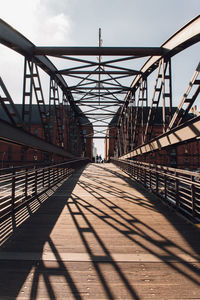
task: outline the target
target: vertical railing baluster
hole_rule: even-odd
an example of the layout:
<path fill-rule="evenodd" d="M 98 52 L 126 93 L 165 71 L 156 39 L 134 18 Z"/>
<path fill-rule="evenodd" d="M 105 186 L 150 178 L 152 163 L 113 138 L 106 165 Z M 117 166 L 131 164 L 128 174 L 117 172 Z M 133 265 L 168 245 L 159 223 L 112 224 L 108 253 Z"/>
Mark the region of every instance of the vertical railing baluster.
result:
<path fill-rule="evenodd" d="M 179 181 L 178 176 L 176 170 L 175 173 L 175 194 L 176 204 L 176 208 L 179 209 L 179 204 L 180 206 L 179 201 Z"/>
<path fill-rule="evenodd" d="M 56 181 L 58 184 L 59 180 L 59 167 L 57 167 L 56 170 Z"/>
<path fill-rule="evenodd" d="M 50 189 L 50 167 L 48 167 L 48 186 Z"/>
<path fill-rule="evenodd" d="M 12 175 L 12 185 L 11 200 L 11 213 L 14 214 L 15 202 L 16 185 L 16 173 L 14 169 L 13 168 Z"/>
<path fill-rule="evenodd" d="M 146 176 L 146 166 L 144 166 L 144 183 L 145 187 L 147 187 Z"/>
<path fill-rule="evenodd" d="M 164 199 L 167 200 L 167 179 L 166 172 L 164 169 Z"/>
<path fill-rule="evenodd" d="M 191 176 L 192 183 L 191 184 L 191 194 L 192 208 L 192 214 L 195 218 L 196 213 L 195 204 L 195 189 L 194 180 L 194 176 Z"/>
<path fill-rule="evenodd" d="M 37 181 L 38 177 L 37 179 L 38 172 L 36 168 L 35 170 L 34 183 L 34 193 L 35 197 L 37 194 Z"/>
<path fill-rule="evenodd" d="M 149 182 L 150 190 L 152 185 L 151 171 L 151 165 L 149 165 Z"/>
<path fill-rule="evenodd" d="M 55 181 L 55 167 L 53 167 L 53 184 Z"/>
<path fill-rule="evenodd" d="M 28 195 L 28 170 L 26 167 L 25 172 L 25 180 L 24 184 L 25 184 L 24 190 L 25 200 L 27 199 Z"/>
<path fill-rule="evenodd" d="M 44 189 L 45 183 L 45 168 L 43 168 L 42 173 L 42 183 Z"/>
<path fill-rule="evenodd" d="M 156 175 L 156 192 L 158 195 L 159 183 L 159 177 L 157 167 L 157 165 L 155 169 Z"/>

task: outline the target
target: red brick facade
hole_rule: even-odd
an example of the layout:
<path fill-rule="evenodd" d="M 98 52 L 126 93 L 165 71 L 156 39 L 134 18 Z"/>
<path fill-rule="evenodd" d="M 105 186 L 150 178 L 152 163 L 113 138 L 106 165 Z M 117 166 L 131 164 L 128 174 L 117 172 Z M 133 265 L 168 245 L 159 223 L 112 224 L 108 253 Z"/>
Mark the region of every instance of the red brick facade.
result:
<path fill-rule="evenodd" d="M 136 160 L 141 161 L 174 167 L 179 168 L 191 170 L 195 170 L 200 169 L 200 140 L 189 142 L 183 144 L 169 148 L 165 150 L 156 151 L 149 154 L 137 157 Z M 117 154 L 115 150 L 116 145 L 115 144 L 115 140 L 114 136 L 117 136 L 117 127 L 110 127 L 107 131 L 107 136 L 113 137 L 105 142 L 105 159 L 108 160 Z M 162 134 L 163 130 L 162 126 L 160 124 L 156 124 L 153 128 L 152 138 L 158 136 Z M 125 153 L 124 154 L 131 151 L 130 146 L 129 138 L 130 132 L 124 131 L 125 139 L 124 139 L 127 143 L 127 145 L 123 145 Z M 139 145 L 143 143 L 141 138 L 142 134 L 142 130 L 140 126 L 137 127 L 138 133 L 137 144 Z"/>
<path fill-rule="evenodd" d="M 81 127 L 72 114 L 70 113 L 69 115 L 65 114 L 63 122 L 64 142 L 63 148 L 68 152 L 78 157 L 89 157 L 92 161 L 93 138 L 92 140 L 93 132 L 93 128 L 91 124 L 84 127 L 84 119 L 81 123 Z M 58 162 L 63 161 L 63 158 L 56 155 L 44 153 L 38 150 L 20 146 L 10 143 L 0 141 L 0 168 L 2 168 L 26 164 L 38 163 L 51 161 L 54 162 Z M 44 138 L 43 129 L 39 122 L 35 122 L 34 118 L 31 127 L 31 133 L 41 138 Z M 52 129 L 53 143 L 57 145 L 56 124 L 55 120 Z M 91 138 L 87 139 L 84 139 L 84 132 L 86 135 L 90 134 Z M 85 140 L 85 143 L 82 142 Z M 88 125 L 88 119 L 87 122 Z"/>

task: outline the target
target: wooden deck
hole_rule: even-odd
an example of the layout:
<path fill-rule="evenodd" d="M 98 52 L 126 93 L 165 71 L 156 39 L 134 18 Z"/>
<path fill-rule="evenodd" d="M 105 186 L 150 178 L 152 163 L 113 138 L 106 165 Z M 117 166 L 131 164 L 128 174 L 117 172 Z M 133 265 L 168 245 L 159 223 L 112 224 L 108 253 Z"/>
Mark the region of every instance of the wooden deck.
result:
<path fill-rule="evenodd" d="M 136 183 L 131 181 L 125 174 L 112 164 L 91 164 L 78 171 L 66 181 L 62 185 L 48 200 L 43 203 L 42 207 L 17 229 L 12 237 L 1 247 L 0 258 L 0 300 L 21 299 L 67 299 L 161 299 L 200 299 L 200 231 L 195 228 L 162 203 L 158 198 L 144 190 Z M 29 207 L 28 211 L 34 208 Z"/>

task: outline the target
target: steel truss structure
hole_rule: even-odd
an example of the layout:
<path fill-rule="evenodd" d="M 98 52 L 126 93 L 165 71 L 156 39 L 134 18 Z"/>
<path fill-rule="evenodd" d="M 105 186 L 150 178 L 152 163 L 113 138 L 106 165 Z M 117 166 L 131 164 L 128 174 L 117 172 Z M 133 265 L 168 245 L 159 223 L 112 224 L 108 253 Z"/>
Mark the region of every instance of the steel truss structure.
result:
<path fill-rule="evenodd" d="M 198 16 L 175 34 L 160 47 L 165 48 L 165 54 L 159 57 L 151 56 L 140 70 L 141 74 L 137 75 L 131 85 L 131 89 L 127 93 L 125 101 L 120 111 L 118 121 L 118 131 L 121 133 L 117 135 L 116 150 L 116 155 L 122 159 L 136 159 L 141 155 L 165 149 L 190 141 L 199 139 L 200 132 L 199 129 L 199 117 L 194 117 L 192 120 L 188 121 L 190 110 L 197 99 L 200 91 L 200 63 L 198 64 L 190 81 L 188 76 L 189 84 L 176 110 L 172 109 L 173 105 L 172 84 L 172 67 L 171 58 L 184 50 L 200 41 L 200 16 Z M 157 73 L 151 103 L 147 103 L 148 95 L 147 84 L 148 78 L 157 68 Z M 155 136 L 155 120 L 159 105 L 162 109 L 162 134 Z M 148 113 L 144 123 L 144 108 L 148 105 Z M 128 140 L 129 150 L 125 140 Z M 128 123 L 128 126 L 123 126 L 124 123 Z M 129 120 L 132 120 L 130 125 Z"/>
<path fill-rule="evenodd" d="M 64 128 L 63 123 L 67 112 L 70 106 L 70 112 L 71 118 L 82 136 L 82 132 L 79 115 L 80 112 L 74 102 L 73 97 L 65 81 L 62 76 L 56 73 L 57 69 L 47 57 L 33 55 L 32 51 L 35 46 L 28 40 L 2 20 L 0 22 L 0 42 L 24 56 L 24 68 L 22 102 L 22 109 L 21 113 L 17 110 L 16 105 L 12 99 L 4 83 L 2 78 L 0 78 L 0 101 L 5 115 L 7 116 L 8 122 L 1 120 L 0 138 L 1 140 L 36 149 L 45 152 L 53 153 L 64 158 L 70 158 L 75 156 L 64 148 Z M 40 117 L 40 121 L 43 131 L 43 139 L 36 137 L 31 130 L 33 111 L 33 103 L 36 103 Z M 41 78 L 41 70 L 45 71 L 49 76 L 49 102 L 45 100 Z"/>
<path fill-rule="evenodd" d="M 18 32 L 12 28 L 1 19 L 0 24 L 0 42 L 4 45 L 23 55 L 25 59 L 24 68 L 24 75 L 22 111 L 20 116 L 2 79 L 0 79 L 1 94 L 0 102 L 9 120 L 9 124 L 1 121 L 5 126 L 14 128 L 7 131 L 7 137 L 0 129 L 0 139 L 8 140 L 21 145 L 26 145 L 26 140 L 29 135 L 27 146 L 31 145 L 31 134 L 32 110 L 33 98 L 37 105 L 43 130 L 43 142 L 34 135 L 34 139 L 38 141 L 34 146 L 45 151 L 62 152 L 63 156 L 67 157 L 73 156 L 64 149 L 64 141 L 63 122 L 68 104 L 74 117 L 74 121 L 82 134 L 81 118 L 87 118 L 89 123 L 84 126 L 93 126 L 94 132 L 83 136 L 86 138 L 108 138 L 107 134 L 112 119 L 117 117 L 116 135 L 108 137 L 116 140 L 115 150 L 116 155 L 123 158 L 130 158 L 174 144 L 184 142 L 191 139 L 196 139 L 199 135 L 198 120 L 186 122 L 188 114 L 199 94 L 200 88 L 199 72 L 200 65 L 196 70 L 182 99 L 175 112 L 173 112 L 172 77 L 172 67 L 171 58 L 175 55 L 200 41 L 200 16 L 198 16 L 175 34 L 160 47 L 102 47 L 101 30 L 99 30 L 99 47 L 37 47 Z M 45 102 L 40 76 L 40 69 L 49 74 L 49 103 Z M 160 105 L 162 109 L 162 136 L 153 137 L 155 118 Z M 157 68 L 157 74 L 151 103 L 149 105 L 148 78 Z M 148 57 L 148 59 L 140 70 L 133 68 L 133 62 Z M 53 134 L 53 115 L 56 121 L 56 135 Z M 63 68 L 55 67 L 57 60 L 62 61 Z M 181 135 L 183 128 L 189 131 L 185 137 Z M 189 129 L 196 124 L 195 130 Z M 13 133 L 16 129 L 17 136 Z M 177 139 L 174 143 L 174 135 Z M 163 139 L 168 142 L 162 143 Z"/>

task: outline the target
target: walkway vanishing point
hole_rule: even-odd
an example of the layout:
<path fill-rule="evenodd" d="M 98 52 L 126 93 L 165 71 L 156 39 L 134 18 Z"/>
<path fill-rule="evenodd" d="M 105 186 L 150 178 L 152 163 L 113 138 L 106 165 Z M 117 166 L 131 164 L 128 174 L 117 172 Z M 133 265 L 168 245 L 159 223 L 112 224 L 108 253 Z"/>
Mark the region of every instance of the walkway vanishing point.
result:
<path fill-rule="evenodd" d="M 199 231 L 181 217 L 152 194 L 145 190 L 114 165 L 110 164 L 90 164 L 76 172 L 58 188 L 54 194 L 42 204 L 40 209 L 35 213 L 17 229 L 15 233 L 3 246 L 0 253 L 0 299 L 30 299 L 34 300 L 39 299 L 139 299 L 200 299 L 200 261 L 199 252 L 200 246 Z M 38 198 L 29 208 L 30 212 L 44 200 Z M 18 221 L 28 214 L 28 208 L 24 208 L 20 215 Z"/>

